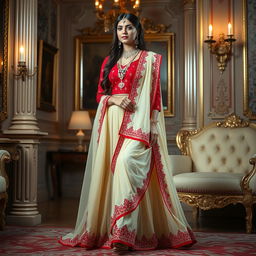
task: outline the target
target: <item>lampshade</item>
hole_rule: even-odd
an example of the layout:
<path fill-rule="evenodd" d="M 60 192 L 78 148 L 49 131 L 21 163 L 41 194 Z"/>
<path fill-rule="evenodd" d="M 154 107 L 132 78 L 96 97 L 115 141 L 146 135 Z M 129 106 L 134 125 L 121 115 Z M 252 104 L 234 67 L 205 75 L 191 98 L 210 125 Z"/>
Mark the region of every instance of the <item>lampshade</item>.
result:
<path fill-rule="evenodd" d="M 90 121 L 89 112 L 87 111 L 73 111 L 71 116 L 69 124 L 68 129 L 79 130 L 87 130 L 92 128 L 91 119 Z"/>

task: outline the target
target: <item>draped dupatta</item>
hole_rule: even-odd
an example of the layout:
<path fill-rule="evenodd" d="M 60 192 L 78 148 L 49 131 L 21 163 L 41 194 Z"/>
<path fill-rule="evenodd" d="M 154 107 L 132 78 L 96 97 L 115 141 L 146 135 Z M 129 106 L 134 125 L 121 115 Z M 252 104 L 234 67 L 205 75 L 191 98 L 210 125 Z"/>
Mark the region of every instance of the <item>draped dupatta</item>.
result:
<path fill-rule="evenodd" d="M 129 98 L 136 106 L 136 110 L 133 112 L 126 111 L 124 114 L 123 122 L 122 122 L 119 133 L 120 136 L 115 152 L 112 162 L 111 170 L 114 172 L 116 160 L 117 158 L 123 142 L 125 138 L 142 141 L 149 148 L 150 140 L 150 119 L 152 111 L 152 107 L 155 100 L 154 96 L 156 95 L 157 85 L 159 85 L 158 80 L 160 77 L 160 73 L 161 55 L 156 54 L 152 52 L 143 51 L 139 61 Z"/>
<path fill-rule="evenodd" d="M 95 247 L 111 248 L 112 243 L 121 241 L 134 248 L 152 249 L 162 244 L 166 247 L 177 247 L 195 242 L 195 239 L 186 220 L 178 198 L 171 174 L 167 148 L 163 108 L 159 114 L 157 128 L 159 136 L 156 144 L 150 146 L 150 120 L 157 90 L 159 85 L 160 74 L 161 56 L 152 52 L 142 51 L 139 61 L 129 97 L 136 107 L 134 112 L 124 111 L 117 106 L 107 107 L 109 96 L 103 96 L 99 104 L 95 118 L 89 150 L 76 225 L 74 232 L 66 235 L 60 239 L 61 244 L 72 246 L 78 245 L 90 248 Z M 140 204 L 149 186 L 153 171 L 160 195 L 160 199 L 163 203 L 163 215 L 167 217 L 170 228 L 166 231 L 158 235 L 151 232 L 152 238 L 144 248 L 135 231 L 130 230 L 123 220 L 134 212 Z M 111 123 L 120 122 L 116 134 L 116 139 L 108 134 L 113 134 Z M 118 116 L 122 119 L 118 122 Z M 117 140 L 115 144 L 111 141 Z"/>

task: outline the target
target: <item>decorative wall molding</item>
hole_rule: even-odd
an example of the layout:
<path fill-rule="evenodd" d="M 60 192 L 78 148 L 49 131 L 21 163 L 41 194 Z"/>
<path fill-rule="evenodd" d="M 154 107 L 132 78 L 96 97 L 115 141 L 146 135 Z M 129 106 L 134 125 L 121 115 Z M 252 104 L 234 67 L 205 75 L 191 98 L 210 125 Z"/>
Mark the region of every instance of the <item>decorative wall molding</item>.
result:
<path fill-rule="evenodd" d="M 226 80 L 222 78 L 221 78 L 217 84 L 216 87 L 213 88 L 213 93 L 211 101 L 212 103 L 211 110 L 208 115 L 209 117 L 214 118 L 221 118 L 224 116 L 226 116 L 233 111 L 232 108 L 231 96 L 230 91 L 230 86 L 232 85 L 228 85 Z"/>

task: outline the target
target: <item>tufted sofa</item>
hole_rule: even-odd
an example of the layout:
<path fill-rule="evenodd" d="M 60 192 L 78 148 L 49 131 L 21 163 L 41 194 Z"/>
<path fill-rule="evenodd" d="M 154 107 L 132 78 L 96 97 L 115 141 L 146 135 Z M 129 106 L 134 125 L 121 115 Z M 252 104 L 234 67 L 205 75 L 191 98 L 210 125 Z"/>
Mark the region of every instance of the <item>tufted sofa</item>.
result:
<path fill-rule="evenodd" d="M 8 151 L 4 150 L 0 150 L 0 229 L 2 230 L 4 226 L 5 222 L 5 210 L 7 202 L 8 196 L 7 192 L 8 184 L 8 179 L 7 175 L 5 171 L 5 162 L 10 160 L 10 155 Z"/>
<path fill-rule="evenodd" d="M 246 212 L 246 229 L 247 233 L 252 233 L 252 228 L 253 206 L 256 202 L 256 124 L 240 119 L 240 117 L 233 114 L 226 118 L 223 122 L 215 122 L 201 129 L 192 131 L 182 130 L 179 131 L 176 138 L 178 146 L 183 155 L 171 155 L 170 157 L 173 176 L 180 200 L 189 205 L 194 207 L 194 213 L 197 218 L 199 209 L 206 210 L 216 208 L 221 208 L 230 204 L 235 204 L 240 203 L 244 205 Z"/>

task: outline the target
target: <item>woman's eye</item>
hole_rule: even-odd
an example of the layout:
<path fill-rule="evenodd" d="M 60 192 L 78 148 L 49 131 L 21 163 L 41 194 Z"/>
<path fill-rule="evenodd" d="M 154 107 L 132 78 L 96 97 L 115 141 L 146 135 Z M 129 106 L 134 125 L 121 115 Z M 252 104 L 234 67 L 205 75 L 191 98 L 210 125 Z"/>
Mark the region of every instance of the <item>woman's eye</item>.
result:
<path fill-rule="evenodd" d="M 122 27 L 118 27 L 117 30 L 121 31 L 122 29 Z"/>
<path fill-rule="evenodd" d="M 129 30 L 131 30 L 134 29 L 130 26 L 126 28 Z"/>

